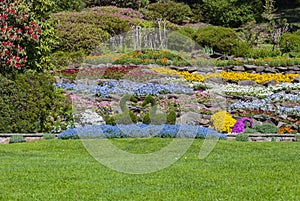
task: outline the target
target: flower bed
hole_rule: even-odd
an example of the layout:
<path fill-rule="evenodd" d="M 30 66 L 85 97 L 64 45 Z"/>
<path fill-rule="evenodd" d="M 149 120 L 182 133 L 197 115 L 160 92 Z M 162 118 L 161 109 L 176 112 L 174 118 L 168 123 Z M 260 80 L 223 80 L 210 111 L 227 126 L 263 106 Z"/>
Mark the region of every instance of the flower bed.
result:
<path fill-rule="evenodd" d="M 68 129 L 60 133 L 58 136 L 59 139 L 66 139 L 89 138 L 118 138 L 141 137 L 159 137 L 163 138 L 167 137 L 174 138 L 180 138 L 184 137 L 191 138 L 204 138 L 208 136 L 215 136 L 219 138 L 226 139 L 226 135 L 217 132 L 211 129 L 205 128 L 200 126 L 182 125 L 169 125 L 165 124 L 161 125 L 134 124 L 133 124 L 127 125 L 107 125 L 87 126 L 78 128 L 74 128 Z"/>

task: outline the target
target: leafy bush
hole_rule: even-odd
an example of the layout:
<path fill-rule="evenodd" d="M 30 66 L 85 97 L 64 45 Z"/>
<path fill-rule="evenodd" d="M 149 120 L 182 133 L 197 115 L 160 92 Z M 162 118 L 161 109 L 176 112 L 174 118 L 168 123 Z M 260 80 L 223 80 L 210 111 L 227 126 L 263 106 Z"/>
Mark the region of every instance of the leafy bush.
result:
<path fill-rule="evenodd" d="M 253 128 L 246 128 L 244 132 L 242 133 L 249 134 L 254 134 L 259 132 Z"/>
<path fill-rule="evenodd" d="M 125 8 L 131 8 L 138 9 L 147 5 L 149 1 L 147 0 L 116 0 L 112 1 L 108 0 L 83 0 L 85 4 L 87 7 L 102 6 L 115 6 Z"/>
<path fill-rule="evenodd" d="M 75 64 L 80 64 L 83 62 L 85 55 L 83 51 L 81 50 L 79 51 L 73 52 L 61 51 L 57 51 L 51 54 L 51 62 L 55 68 L 56 69 L 64 69 L 68 66 Z"/>
<path fill-rule="evenodd" d="M 143 9 L 139 10 L 144 14 L 145 18 L 146 19 L 151 20 L 155 20 L 161 18 L 163 18 L 169 21 L 177 24 L 181 24 L 185 23 L 189 21 L 192 15 L 192 11 L 189 6 L 184 4 L 185 3 L 178 3 L 171 1 L 169 2 L 161 2 L 150 4 Z"/>
<path fill-rule="evenodd" d="M 150 124 L 151 122 L 150 116 L 149 112 L 148 112 L 144 114 L 142 121 L 144 124 Z"/>
<path fill-rule="evenodd" d="M 12 143 L 17 143 L 26 142 L 25 138 L 21 135 L 12 135 L 9 140 L 10 145 Z"/>
<path fill-rule="evenodd" d="M 1 30 L 0 41 L 1 41 L 0 46 L 0 73 L 5 74 L 10 73 L 18 69 L 23 71 L 25 68 L 38 69 L 37 61 L 41 55 L 39 55 L 38 47 L 40 47 L 40 38 L 42 34 L 42 30 L 41 25 L 35 22 L 34 14 L 30 13 L 30 9 L 25 3 L 16 1 L 2 0 L 0 7 L 1 14 L 0 15 L 0 26 Z"/>
<path fill-rule="evenodd" d="M 274 134 L 278 133 L 278 129 L 275 125 L 271 124 L 264 124 L 260 125 L 257 125 L 253 128 L 260 133 L 268 134 L 272 134 L 276 133 Z"/>
<path fill-rule="evenodd" d="M 43 139 L 47 140 L 54 139 L 56 138 L 55 134 L 44 134 L 43 137 Z"/>
<path fill-rule="evenodd" d="M 167 124 L 176 124 L 176 113 L 172 108 L 169 113 L 167 115 Z"/>
<path fill-rule="evenodd" d="M 295 33 L 287 33 L 282 35 L 280 42 L 280 47 L 284 53 L 300 53 L 300 31 L 299 31 Z"/>
<path fill-rule="evenodd" d="M 248 134 L 244 133 L 240 134 L 237 135 L 235 140 L 237 141 L 241 141 L 246 142 L 250 139 L 249 138 Z"/>
<path fill-rule="evenodd" d="M 242 1 L 238 0 L 230 0 L 232 1 L 224 0 L 203 0 L 203 3 L 201 5 L 202 16 L 203 18 L 202 20 L 211 24 L 216 25 L 230 27 L 238 27 L 247 22 L 255 20 L 260 22 L 261 18 L 261 14 L 263 13 L 263 4 L 261 0 Z"/>
<path fill-rule="evenodd" d="M 208 27 L 203 27 L 198 29 L 198 31 L 194 34 L 194 38 L 196 42 L 200 45 L 204 47 L 209 47 L 213 48 L 214 51 L 227 54 L 236 54 L 236 56 L 239 56 L 247 54 L 248 50 L 249 47 L 247 43 L 240 41 L 236 32 L 232 29 L 223 27 L 207 26 Z"/>
<path fill-rule="evenodd" d="M 15 133 L 40 132 L 55 132 L 63 130 L 72 124 L 71 103 L 67 101 L 61 89 L 54 89 L 54 78 L 46 74 L 27 74 L 16 75 L 14 79 L 11 80 L 0 75 L 0 132 Z"/>
<path fill-rule="evenodd" d="M 53 12 L 57 12 L 66 11 L 80 11 L 84 6 L 84 2 L 81 0 L 58 0 L 60 1 L 55 1 L 55 5 L 53 9 Z"/>
<path fill-rule="evenodd" d="M 59 38 L 60 42 L 56 47 L 57 50 L 74 51 L 83 50 L 87 53 L 89 53 L 98 46 L 111 36 L 123 33 L 130 30 L 130 26 L 137 24 L 142 20 L 140 18 L 142 15 L 136 11 L 127 11 L 123 9 L 111 7 L 96 7 L 94 8 L 86 9 L 80 12 L 62 12 L 53 14 L 54 21 L 59 21 L 59 23 L 54 24 L 58 38 Z"/>

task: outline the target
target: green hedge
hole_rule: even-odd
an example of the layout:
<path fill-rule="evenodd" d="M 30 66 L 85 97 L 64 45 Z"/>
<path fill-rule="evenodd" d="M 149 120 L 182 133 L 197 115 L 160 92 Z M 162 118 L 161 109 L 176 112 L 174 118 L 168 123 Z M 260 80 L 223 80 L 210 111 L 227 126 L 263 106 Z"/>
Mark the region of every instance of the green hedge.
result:
<path fill-rule="evenodd" d="M 280 47 L 284 53 L 285 53 L 300 54 L 300 30 L 299 30 L 294 33 L 287 33 L 282 35 L 280 43 Z"/>
<path fill-rule="evenodd" d="M 178 24 L 182 24 L 190 21 L 193 14 L 191 8 L 187 5 L 183 3 L 178 3 L 172 1 L 168 2 L 160 3 L 162 2 L 150 4 L 143 9 L 139 10 L 144 14 L 145 18 L 146 19 L 151 20 L 155 20 L 161 18 L 163 18 L 171 22 Z"/>
<path fill-rule="evenodd" d="M 72 124 L 71 103 L 67 101 L 61 90 L 54 89 L 54 78 L 48 75 L 40 73 L 41 74 L 23 74 L 17 75 L 13 78 L 10 79 L 1 75 L 0 76 L 0 132 L 11 133 L 52 132 L 65 129 L 67 125 Z"/>
<path fill-rule="evenodd" d="M 236 56 L 243 56 L 247 54 L 249 50 L 249 46 L 246 42 L 240 41 L 237 34 L 233 29 L 222 27 L 211 26 L 207 26 L 205 27 L 199 28 L 197 32 L 194 34 L 194 38 L 196 42 L 200 45 L 204 47 L 208 47 L 213 48 L 214 51 L 225 54 L 232 54 Z"/>

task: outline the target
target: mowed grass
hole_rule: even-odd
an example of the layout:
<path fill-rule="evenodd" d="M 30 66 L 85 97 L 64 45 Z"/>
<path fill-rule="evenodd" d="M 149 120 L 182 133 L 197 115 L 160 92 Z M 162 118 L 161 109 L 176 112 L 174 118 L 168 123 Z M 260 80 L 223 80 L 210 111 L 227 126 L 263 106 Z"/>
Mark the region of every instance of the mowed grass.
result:
<path fill-rule="evenodd" d="M 90 156 L 80 140 L 44 140 L 36 142 L 4 145 L 0 145 L 0 200 L 85 200 L 156 200 L 227 200 L 300 200 L 300 143 L 270 142 L 263 143 L 249 142 L 219 141 L 215 148 L 208 157 L 200 161 L 197 156 L 204 140 L 196 140 L 185 155 L 170 167 L 155 173 L 131 175 L 115 171 L 102 165 Z M 146 153 L 157 150 L 169 143 L 170 139 L 152 138 L 154 139 L 119 139 L 113 140 L 114 144 L 123 149 L 135 153 Z"/>

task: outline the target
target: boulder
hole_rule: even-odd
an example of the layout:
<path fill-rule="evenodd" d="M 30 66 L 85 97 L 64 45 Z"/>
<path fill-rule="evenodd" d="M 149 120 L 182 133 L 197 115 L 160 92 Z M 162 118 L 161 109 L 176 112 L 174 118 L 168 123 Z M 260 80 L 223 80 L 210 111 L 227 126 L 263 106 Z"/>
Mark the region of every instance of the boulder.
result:
<path fill-rule="evenodd" d="M 238 84 L 238 85 L 243 86 L 255 86 L 259 85 L 255 82 L 251 80 L 241 80 L 243 81 L 239 81 Z"/>

